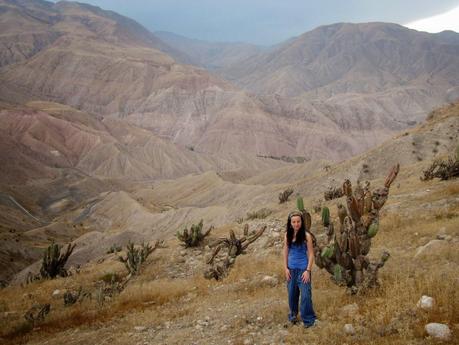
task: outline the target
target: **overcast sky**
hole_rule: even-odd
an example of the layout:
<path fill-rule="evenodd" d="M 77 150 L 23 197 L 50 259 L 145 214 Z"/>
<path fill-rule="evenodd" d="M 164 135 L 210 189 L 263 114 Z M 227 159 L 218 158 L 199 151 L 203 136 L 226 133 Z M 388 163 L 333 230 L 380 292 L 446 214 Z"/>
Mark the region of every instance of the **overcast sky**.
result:
<path fill-rule="evenodd" d="M 278 43 L 293 36 L 297 36 L 318 26 L 340 22 L 359 22 L 380 21 L 404 24 L 447 12 L 459 6 L 459 0 L 318 0 L 314 1 L 306 0 L 128 0 L 79 0 L 83 2 L 90 3 L 105 9 L 112 10 L 134 19 L 152 31 L 167 31 L 193 38 L 211 41 L 239 41 L 267 45 Z M 444 29 L 454 29 L 449 26 Z"/>

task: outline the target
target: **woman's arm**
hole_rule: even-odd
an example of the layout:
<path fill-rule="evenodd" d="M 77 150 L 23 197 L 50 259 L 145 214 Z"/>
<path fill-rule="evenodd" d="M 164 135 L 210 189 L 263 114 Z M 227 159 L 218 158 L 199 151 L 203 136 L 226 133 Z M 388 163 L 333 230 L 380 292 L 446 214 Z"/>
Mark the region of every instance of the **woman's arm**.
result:
<path fill-rule="evenodd" d="M 291 277 L 290 272 L 288 266 L 288 254 L 289 250 L 287 242 L 287 234 L 285 234 L 284 239 L 284 245 L 283 249 L 284 259 L 284 270 L 287 281 L 289 281 Z"/>
<path fill-rule="evenodd" d="M 307 242 L 308 258 L 308 264 L 307 269 L 310 273 L 313 267 L 315 258 L 314 253 L 313 243 L 311 234 L 307 232 L 306 235 Z"/>
<path fill-rule="evenodd" d="M 311 234 L 307 232 L 306 235 L 306 241 L 308 257 L 308 265 L 306 269 L 303 273 L 302 275 L 302 279 L 303 283 L 307 283 L 310 282 L 311 272 L 314 262 L 314 252 Z"/>

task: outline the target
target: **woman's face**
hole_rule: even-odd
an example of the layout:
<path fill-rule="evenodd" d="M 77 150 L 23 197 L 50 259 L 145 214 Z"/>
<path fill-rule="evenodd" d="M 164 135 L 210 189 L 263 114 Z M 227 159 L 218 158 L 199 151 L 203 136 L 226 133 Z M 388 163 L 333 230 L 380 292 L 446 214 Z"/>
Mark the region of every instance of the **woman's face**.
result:
<path fill-rule="evenodd" d="M 301 227 L 301 217 L 299 216 L 294 216 L 292 217 L 291 218 L 291 225 L 294 230 L 294 231 L 298 231 Z"/>

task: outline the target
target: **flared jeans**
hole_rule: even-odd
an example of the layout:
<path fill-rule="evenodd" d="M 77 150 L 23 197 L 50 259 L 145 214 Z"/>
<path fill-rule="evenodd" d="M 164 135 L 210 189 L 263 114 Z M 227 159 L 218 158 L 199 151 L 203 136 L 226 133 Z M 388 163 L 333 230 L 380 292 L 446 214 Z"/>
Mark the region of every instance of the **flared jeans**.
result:
<path fill-rule="evenodd" d="M 290 269 L 291 279 L 287 283 L 288 297 L 290 312 L 288 316 L 289 321 L 293 322 L 297 320 L 298 311 L 300 310 L 301 318 L 305 326 L 312 326 L 316 320 L 316 316 L 313 308 L 311 286 L 311 278 L 307 284 L 302 281 L 302 275 L 305 270 L 303 269 Z"/>

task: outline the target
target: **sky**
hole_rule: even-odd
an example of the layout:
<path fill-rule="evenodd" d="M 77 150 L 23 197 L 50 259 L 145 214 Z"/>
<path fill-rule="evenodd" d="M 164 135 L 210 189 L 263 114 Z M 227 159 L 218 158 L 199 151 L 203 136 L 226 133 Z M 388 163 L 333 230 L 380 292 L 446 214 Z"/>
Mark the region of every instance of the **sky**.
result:
<path fill-rule="evenodd" d="M 419 31 L 434 32 L 441 32 L 447 28 L 456 32 L 459 32 L 459 6 L 451 10 L 441 14 L 426 18 L 421 19 L 404 25 L 408 27 Z"/>
<path fill-rule="evenodd" d="M 342 22 L 364 22 L 379 21 L 413 25 L 420 25 L 418 30 L 430 31 L 426 28 L 441 26 L 436 32 L 446 29 L 458 30 L 459 19 L 451 20 L 450 28 L 445 21 L 440 20 L 438 24 L 418 22 L 419 20 L 439 15 L 459 7 L 459 0 L 354 0 L 178 0 L 79 0 L 129 17 L 137 21 L 151 31 L 168 31 L 191 38 L 213 41 L 236 42 L 246 42 L 263 45 L 275 44 L 313 29 L 318 26 Z"/>

